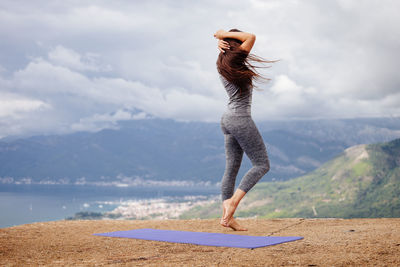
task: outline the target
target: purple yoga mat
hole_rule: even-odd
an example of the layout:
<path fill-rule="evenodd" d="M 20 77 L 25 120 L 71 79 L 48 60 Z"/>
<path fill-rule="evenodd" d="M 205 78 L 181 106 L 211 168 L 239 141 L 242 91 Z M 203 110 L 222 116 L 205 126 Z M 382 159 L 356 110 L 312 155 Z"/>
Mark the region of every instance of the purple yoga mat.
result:
<path fill-rule="evenodd" d="M 165 230 L 146 228 L 142 229 L 137 229 L 125 231 L 119 231 L 103 233 L 96 233 L 93 235 L 112 237 L 119 237 L 140 239 L 158 241 L 162 241 L 180 243 L 185 243 L 210 246 L 237 247 L 242 248 L 255 248 L 262 247 L 303 239 L 303 237 L 293 236 L 280 237 L 278 236 L 251 236 L 232 234 L 201 232 L 183 231 Z"/>

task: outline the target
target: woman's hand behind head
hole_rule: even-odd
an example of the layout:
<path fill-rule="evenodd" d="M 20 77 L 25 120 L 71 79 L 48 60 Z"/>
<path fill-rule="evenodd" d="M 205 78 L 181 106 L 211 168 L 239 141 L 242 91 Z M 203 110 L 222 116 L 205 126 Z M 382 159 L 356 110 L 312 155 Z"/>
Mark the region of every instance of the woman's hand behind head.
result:
<path fill-rule="evenodd" d="M 218 43 L 218 49 L 223 53 L 225 53 L 225 50 L 229 50 L 230 48 L 230 46 L 228 42 L 223 40 L 219 40 Z"/>

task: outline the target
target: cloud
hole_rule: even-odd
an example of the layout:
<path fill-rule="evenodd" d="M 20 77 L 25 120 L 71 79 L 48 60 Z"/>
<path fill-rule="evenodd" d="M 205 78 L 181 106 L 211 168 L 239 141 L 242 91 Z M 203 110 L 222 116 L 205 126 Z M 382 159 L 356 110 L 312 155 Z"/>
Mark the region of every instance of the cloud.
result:
<path fill-rule="evenodd" d="M 86 55 L 82 56 L 74 50 L 66 48 L 60 45 L 58 45 L 52 50 L 48 53 L 48 57 L 50 61 L 54 64 L 66 67 L 74 70 L 83 71 L 110 71 L 111 69 L 110 65 L 103 66 L 99 65 L 98 61 L 99 55 L 92 53 L 86 53 Z"/>
<path fill-rule="evenodd" d="M 117 122 L 125 120 L 132 120 L 145 119 L 149 116 L 144 112 L 140 112 L 135 114 L 133 114 L 128 110 L 121 109 L 111 114 L 110 113 L 104 114 L 95 114 L 90 117 L 81 118 L 78 123 L 73 123 L 71 126 L 71 131 L 98 131 L 105 128 L 113 128 L 117 129 L 118 127 Z"/>
<path fill-rule="evenodd" d="M 8 97 L 4 99 L 4 109 L 0 109 L 3 120 L 20 127 L 8 128 L 2 128 L 1 136 L 17 134 L 18 130 L 32 132 L 44 131 L 48 133 L 67 133 L 77 131 L 96 131 L 106 128 L 115 128 L 118 121 L 122 120 L 145 119 L 149 117 L 170 118 L 185 121 L 193 120 L 214 121 L 216 116 L 222 112 L 225 103 L 225 99 L 190 92 L 184 88 L 174 86 L 162 88 L 147 85 L 142 82 L 113 77 L 98 77 L 85 75 L 85 71 L 98 69 L 96 65 L 90 65 L 90 69 L 80 60 L 82 56 L 68 49 L 58 46 L 56 50 L 51 50 L 47 58 L 35 58 L 22 69 L 16 71 L 9 80 L 3 79 L 3 83 L 8 85 L 10 91 L 14 91 L 20 96 L 25 96 L 25 99 L 12 97 L 10 92 L 4 92 Z M 16 121 L 11 117 L 22 111 L 30 111 Z M 37 116 L 37 124 L 30 123 Z M 66 55 L 71 55 L 71 59 L 67 59 Z M 9 109 L 10 105 L 14 109 Z"/>
<path fill-rule="evenodd" d="M 78 130 L 98 130 L 104 127 L 113 127 L 118 120 L 134 119 L 138 110 L 147 118 L 152 116 L 180 120 L 218 121 L 226 105 L 227 96 L 218 77 L 215 64 L 218 52 L 213 34 L 218 28 L 237 28 L 255 33 L 257 40 L 252 52 L 268 59 L 281 59 L 270 68 L 262 70 L 262 74 L 273 79 L 270 83 L 261 85 L 262 91 L 254 91 L 252 113 L 257 120 L 331 118 L 400 115 L 400 76 L 396 74 L 400 66 L 400 56 L 398 49 L 400 42 L 397 26 L 400 22 L 397 12 L 400 2 L 369 0 L 361 2 L 350 0 L 307 1 L 252 0 L 232 3 L 224 0 L 195 2 L 181 1 L 64 1 L 49 5 L 44 1 L 23 1 L 24 5 L 2 0 L 0 11 L 0 32 L 2 36 L 0 62 L 1 125 L 0 136 L 40 133 L 63 133 Z"/>
<path fill-rule="evenodd" d="M 298 119 L 310 117 L 324 116 L 328 116 L 331 111 L 323 100 L 324 96 L 313 87 L 305 87 L 298 84 L 285 75 L 279 75 L 274 79 L 274 83 L 268 91 L 256 92 L 253 93 L 253 114 L 256 119 L 261 119 L 268 115 L 270 120 L 282 119 L 282 117 L 293 118 Z M 314 103 L 314 106 L 309 106 L 309 103 Z M 318 114 L 314 113 L 318 110 Z"/>
<path fill-rule="evenodd" d="M 51 106 L 39 100 L 31 99 L 25 97 L 20 95 L 6 92 L 0 92 L 0 118 L 8 117 L 17 118 L 23 116 L 27 112 L 31 112 L 35 110 L 42 109 L 40 110 L 47 109 Z"/>

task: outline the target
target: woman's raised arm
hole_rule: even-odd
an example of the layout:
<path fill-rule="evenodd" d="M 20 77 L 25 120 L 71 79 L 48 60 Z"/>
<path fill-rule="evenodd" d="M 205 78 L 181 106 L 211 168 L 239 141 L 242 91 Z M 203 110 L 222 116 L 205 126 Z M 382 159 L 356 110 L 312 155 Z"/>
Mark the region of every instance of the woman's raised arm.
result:
<path fill-rule="evenodd" d="M 244 32 L 228 32 L 222 29 L 217 31 L 214 35 L 214 37 L 221 40 L 225 38 L 231 38 L 240 40 L 242 43 L 239 47 L 243 50 L 247 51 L 249 53 L 251 50 L 255 42 L 256 38 L 255 34 Z"/>

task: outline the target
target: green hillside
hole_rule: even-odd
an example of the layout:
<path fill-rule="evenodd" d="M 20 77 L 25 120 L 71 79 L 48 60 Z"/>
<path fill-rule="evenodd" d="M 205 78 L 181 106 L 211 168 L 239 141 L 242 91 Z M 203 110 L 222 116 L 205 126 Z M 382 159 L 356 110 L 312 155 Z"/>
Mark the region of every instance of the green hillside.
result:
<path fill-rule="evenodd" d="M 242 201 L 236 213 L 237 217 L 248 217 L 257 216 L 261 218 L 296 217 L 338 217 L 342 218 L 385 217 L 400 217 L 400 138 L 387 143 L 368 145 L 360 145 L 348 148 L 340 155 L 309 174 L 284 182 L 265 182 L 257 184 Z M 181 218 L 213 218 L 221 216 L 221 202 L 204 207 L 195 207 L 182 215 Z"/>

